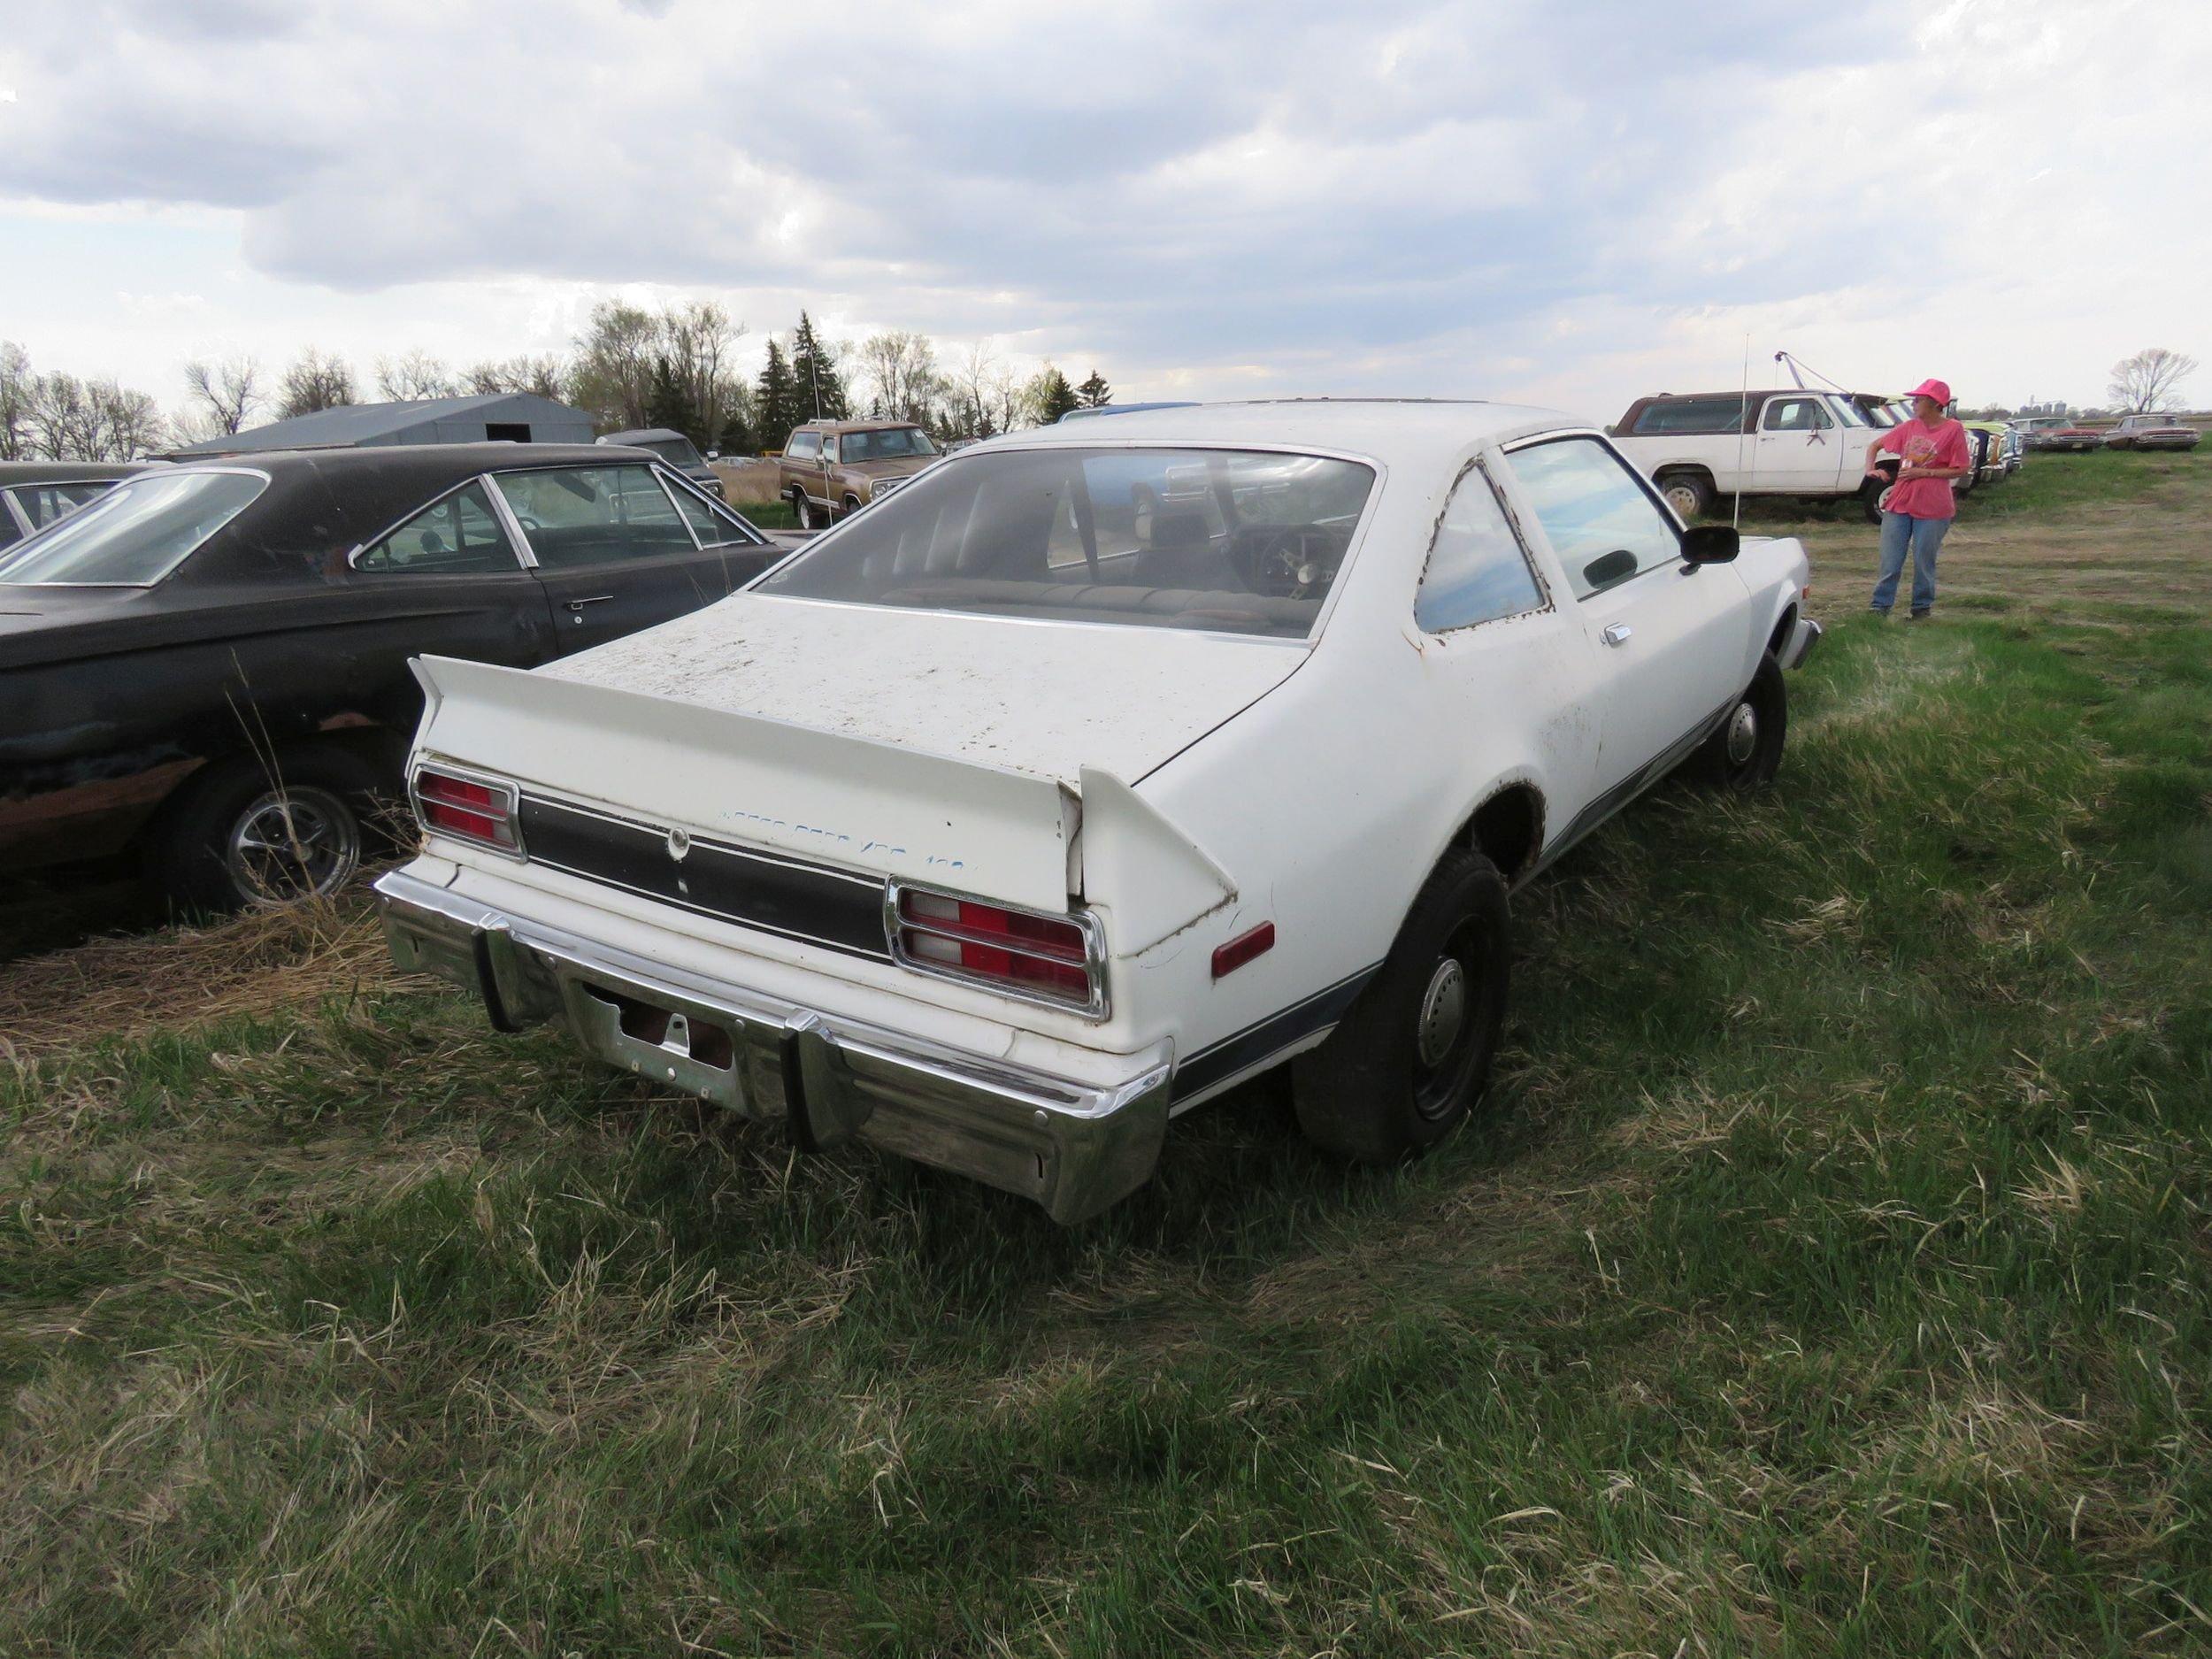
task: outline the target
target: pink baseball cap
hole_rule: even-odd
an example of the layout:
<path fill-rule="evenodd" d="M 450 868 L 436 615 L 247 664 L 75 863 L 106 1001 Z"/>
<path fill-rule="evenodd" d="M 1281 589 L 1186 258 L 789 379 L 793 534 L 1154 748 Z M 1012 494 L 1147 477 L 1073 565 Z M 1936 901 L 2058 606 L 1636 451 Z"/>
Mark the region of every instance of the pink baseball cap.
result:
<path fill-rule="evenodd" d="M 1939 405 L 1947 406 L 1952 400 L 1951 389 L 1946 382 L 1937 379 L 1930 379 L 1923 381 L 1909 396 L 1916 397 L 1926 396 L 1937 402 Z"/>

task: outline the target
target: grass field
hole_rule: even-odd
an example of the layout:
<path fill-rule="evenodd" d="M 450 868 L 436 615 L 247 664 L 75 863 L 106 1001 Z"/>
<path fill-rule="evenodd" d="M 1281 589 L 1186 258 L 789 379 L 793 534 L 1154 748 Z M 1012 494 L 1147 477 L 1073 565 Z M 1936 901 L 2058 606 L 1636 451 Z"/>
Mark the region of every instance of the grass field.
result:
<path fill-rule="evenodd" d="M 795 1162 L 774 1139 L 589 1065 L 552 1033 L 496 1040 L 458 997 L 388 977 L 359 910 L 96 945 L 0 969 L 0 1653 L 1265 1655 L 2185 1655 L 2212 1648 L 2212 460 L 2106 455 L 2045 459 L 1970 507 L 1949 543 L 1936 624 L 1867 618 L 1872 532 L 1839 518 L 1804 524 L 1831 639 L 1795 682 L 1792 749 L 1777 791 L 1742 803 L 1663 790 L 1520 896 L 1515 1015 L 1488 1115 L 1417 1167 L 1348 1173 L 1304 1149 L 1267 1087 L 1179 1122 L 1159 1179 L 1096 1225 L 1064 1233 L 1018 1201 L 863 1154 Z"/>

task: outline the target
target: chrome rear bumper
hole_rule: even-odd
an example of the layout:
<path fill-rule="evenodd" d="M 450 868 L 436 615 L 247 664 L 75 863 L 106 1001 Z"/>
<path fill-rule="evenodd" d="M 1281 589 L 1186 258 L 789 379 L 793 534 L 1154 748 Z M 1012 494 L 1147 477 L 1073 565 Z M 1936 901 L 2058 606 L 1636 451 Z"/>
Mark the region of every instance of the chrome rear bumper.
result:
<path fill-rule="evenodd" d="M 388 941 L 401 968 L 437 974 L 481 996 L 493 1025 L 507 1032 L 561 1014 L 584 1048 L 603 1062 L 787 1129 L 795 1145 L 818 1150 L 851 1138 L 1034 1200 L 1062 1224 L 1084 1220 L 1118 1202 L 1150 1176 L 1165 1137 L 1172 1065 L 1167 1046 L 1133 1058 L 1136 1069 L 1110 1086 L 1088 1085 L 980 1056 L 693 975 L 485 905 L 397 870 L 375 882 Z"/>

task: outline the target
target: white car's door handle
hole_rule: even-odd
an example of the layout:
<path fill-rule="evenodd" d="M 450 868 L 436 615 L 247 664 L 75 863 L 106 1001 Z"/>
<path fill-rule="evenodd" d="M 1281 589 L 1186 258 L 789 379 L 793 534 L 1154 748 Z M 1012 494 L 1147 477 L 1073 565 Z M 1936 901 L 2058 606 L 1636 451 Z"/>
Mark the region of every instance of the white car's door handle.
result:
<path fill-rule="evenodd" d="M 1627 624 L 1615 623 L 1606 626 L 1602 631 L 1601 637 L 1606 644 L 1616 647 L 1623 645 L 1632 637 L 1632 630 Z"/>

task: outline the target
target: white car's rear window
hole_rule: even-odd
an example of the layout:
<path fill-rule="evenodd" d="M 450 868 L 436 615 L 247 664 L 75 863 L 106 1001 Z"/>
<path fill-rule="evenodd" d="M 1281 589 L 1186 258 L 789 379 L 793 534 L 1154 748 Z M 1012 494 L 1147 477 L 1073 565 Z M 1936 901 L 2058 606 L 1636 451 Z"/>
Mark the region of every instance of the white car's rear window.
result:
<path fill-rule="evenodd" d="M 763 580 L 760 592 L 818 600 L 1018 617 L 1197 629 L 1279 637 L 1305 637 L 1318 618 L 1374 483 L 1373 470 L 1360 463 L 1310 455 L 1229 449 L 1057 447 L 971 454 L 931 469 Z"/>

